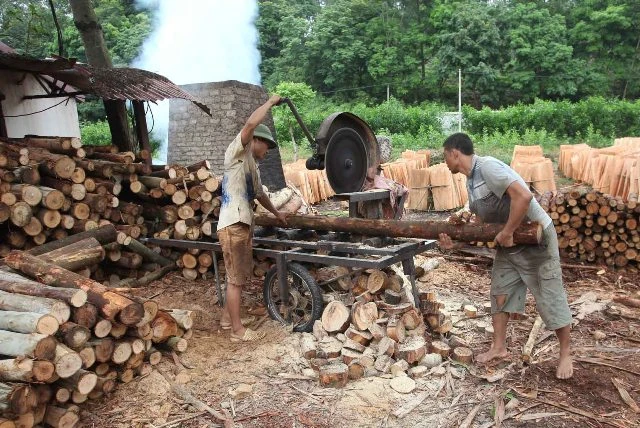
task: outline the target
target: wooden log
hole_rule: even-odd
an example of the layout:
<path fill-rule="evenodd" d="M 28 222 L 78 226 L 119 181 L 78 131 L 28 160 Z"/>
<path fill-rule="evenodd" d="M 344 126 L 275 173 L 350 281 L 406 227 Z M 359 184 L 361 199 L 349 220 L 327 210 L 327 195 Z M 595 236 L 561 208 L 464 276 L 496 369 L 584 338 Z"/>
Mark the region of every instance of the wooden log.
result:
<path fill-rule="evenodd" d="M 60 325 L 58 321 L 53 315 L 28 312 L 0 311 L 0 329 L 24 334 L 37 333 L 47 335 L 52 335 L 57 332 Z"/>
<path fill-rule="evenodd" d="M 381 292 L 383 289 L 384 285 L 388 278 L 387 273 L 377 269 L 372 271 L 369 275 L 367 282 L 367 289 L 372 295 Z"/>
<path fill-rule="evenodd" d="M 68 321 L 68 322 L 62 324 L 59 331 L 58 335 L 66 345 L 72 349 L 81 349 L 88 341 L 91 337 L 91 330 L 83 326 Z"/>
<path fill-rule="evenodd" d="M 77 372 L 63 381 L 62 384 L 69 387 L 73 390 L 76 390 L 82 394 L 87 394 L 93 390 L 97 383 L 98 376 L 93 372 L 80 369 Z"/>
<path fill-rule="evenodd" d="M 176 322 L 178 326 L 184 330 L 188 330 L 192 328 L 194 320 L 194 315 L 192 311 L 177 309 L 173 309 L 167 312 Z"/>
<path fill-rule="evenodd" d="M 7 382 L 25 382 L 29 383 L 36 382 L 44 382 L 50 379 L 53 375 L 56 367 L 49 361 L 34 360 L 29 358 L 20 357 L 13 359 L 4 359 L 0 360 L 0 381 Z"/>
<path fill-rule="evenodd" d="M 107 337 L 111 332 L 113 325 L 111 321 L 104 319 L 99 319 L 95 324 L 93 328 L 94 335 L 99 338 Z"/>
<path fill-rule="evenodd" d="M 25 202 L 20 201 L 10 206 L 10 220 L 15 226 L 22 227 L 26 226 L 30 221 L 33 215 L 33 212 L 31 206 Z"/>
<path fill-rule="evenodd" d="M 406 339 L 405 343 L 399 343 L 396 350 L 395 349 L 394 357 L 399 360 L 403 360 L 412 365 L 419 362 L 426 354 L 426 343 L 423 337 L 417 336 L 413 336 Z"/>
<path fill-rule="evenodd" d="M 72 311 L 72 321 L 77 324 L 85 327 L 90 329 L 94 327 L 98 319 L 98 312 L 97 308 L 93 305 L 89 303 L 85 303 L 85 304 L 77 308 Z"/>
<path fill-rule="evenodd" d="M 392 305 L 396 305 L 401 303 L 402 298 L 402 294 L 399 292 L 394 291 L 390 289 L 386 289 L 384 295 L 384 301 L 389 304 Z"/>
<path fill-rule="evenodd" d="M 86 369 L 92 367 L 96 360 L 95 351 L 93 347 L 87 345 L 82 348 L 78 353 L 82 360 L 82 367 Z"/>
<path fill-rule="evenodd" d="M 96 361 L 100 363 L 106 363 L 110 361 L 114 351 L 115 347 L 115 341 L 111 338 L 104 337 L 106 338 L 90 340 L 89 344 L 94 348 L 95 353 Z"/>
<path fill-rule="evenodd" d="M 441 233 L 445 233 L 453 239 L 461 241 L 477 241 L 484 242 L 493 241 L 495 237 L 504 226 L 500 224 L 488 224 L 466 223 L 462 225 L 455 225 L 447 222 L 435 221 L 414 221 L 380 220 L 318 216 L 291 215 L 287 217 L 287 228 L 297 228 L 315 230 L 324 230 L 393 237 L 406 237 L 426 239 L 437 239 Z M 542 226 L 536 223 L 520 225 L 514 234 L 514 244 L 540 244 L 542 235 Z M 261 226 L 283 227 L 274 216 L 261 215 L 255 217 L 255 224 Z"/>
<path fill-rule="evenodd" d="M 113 321 L 117 315 L 118 321 L 126 325 L 133 325 L 140 321 L 144 313 L 142 305 L 118 294 L 108 291 L 106 287 L 96 282 L 56 266 L 24 252 L 14 251 L 5 257 L 5 261 L 9 266 L 22 272 L 48 285 L 69 288 L 78 288 L 87 292 L 88 300 L 96 306 L 106 318 Z"/>
<path fill-rule="evenodd" d="M 152 331 L 153 329 L 153 342 L 158 343 L 166 341 L 169 337 L 177 335 L 178 327 L 176 322 L 168 313 L 163 311 L 159 311 L 156 316 L 151 323 Z"/>
<path fill-rule="evenodd" d="M 147 262 L 157 263 L 162 266 L 167 266 L 173 263 L 173 261 L 168 259 L 153 251 L 135 239 L 131 239 L 131 241 L 127 244 L 127 248 L 132 251 L 142 256 Z"/>
<path fill-rule="evenodd" d="M 352 310 L 352 322 L 358 330 L 367 330 L 372 323 L 375 323 L 378 317 L 378 312 L 376 304 L 373 301 L 368 303 L 364 304 L 357 303 L 353 305 Z"/>
<path fill-rule="evenodd" d="M 78 414 L 74 411 L 68 410 L 64 408 L 52 405 L 48 405 L 46 410 L 44 419 L 47 424 L 54 428 L 70 428 L 75 427 L 79 420 Z"/>
<path fill-rule="evenodd" d="M 53 337 L 36 333 L 28 334 L 17 333 L 3 330 L 0 330 L 0 347 L 3 355 L 18 357 L 19 356 L 27 356 L 38 359 L 49 360 L 53 359 L 55 355 L 55 349 L 57 343 Z"/>
<path fill-rule="evenodd" d="M 41 177 L 37 165 L 25 165 L 27 166 L 22 166 L 14 170 L 13 172 L 17 180 L 23 183 L 32 185 L 36 185 L 40 183 Z"/>
<path fill-rule="evenodd" d="M 71 396 L 71 390 L 62 386 L 58 386 L 54 394 L 56 402 L 62 404 L 66 403 L 70 400 Z"/>
<path fill-rule="evenodd" d="M 396 342 L 400 343 L 404 342 L 406 335 L 404 324 L 401 317 L 393 315 L 395 316 L 390 316 L 387 325 L 387 336 L 392 339 Z"/>
<path fill-rule="evenodd" d="M 453 358 L 454 360 L 464 364 L 471 364 L 473 360 L 473 354 L 472 350 L 466 347 L 458 346 L 453 351 Z"/>
<path fill-rule="evenodd" d="M 350 327 L 344 333 L 347 338 L 355 342 L 364 346 L 368 345 L 372 341 L 373 337 L 371 333 L 367 331 L 360 331 Z"/>
<path fill-rule="evenodd" d="M 54 361 L 56 369 L 56 374 L 61 378 L 68 378 L 77 372 L 82 366 L 82 359 L 79 354 L 63 344 L 57 343 Z"/>
<path fill-rule="evenodd" d="M 434 353 L 441 355 L 443 359 L 448 357 L 451 351 L 451 348 L 445 343 L 441 341 L 433 341 L 431 344 L 431 352 Z"/>
<path fill-rule="evenodd" d="M 350 312 L 344 304 L 338 301 L 332 301 L 324 309 L 321 320 L 323 327 L 328 333 L 343 332 L 348 327 L 350 315 Z"/>
<path fill-rule="evenodd" d="M 345 387 L 348 381 L 348 376 L 349 370 L 347 365 L 343 363 L 332 363 L 321 367 L 319 373 L 319 379 L 320 385 L 327 387 Z"/>
<path fill-rule="evenodd" d="M 112 356 L 111 361 L 116 364 L 121 364 L 127 361 L 131 356 L 133 351 L 130 343 L 125 341 L 119 341 L 115 343 L 115 344 Z"/>
<path fill-rule="evenodd" d="M 109 224 L 95 229 L 67 237 L 67 238 L 61 240 L 49 242 L 48 243 L 32 249 L 27 252 L 30 254 L 36 256 L 58 249 L 79 241 L 89 238 L 95 238 L 100 244 L 104 245 L 115 241 L 117 236 L 117 231 L 113 225 Z"/>
<path fill-rule="evenodd" d="M 26 413 L 34 409 L 37 405 L 37 396 L 33 390 L 29 385 L 17 383 L 16 384 L 6 383 L 0 383 L 0 409 L 7 410 L 18 415 Z"/>
<path fill-rule="evenodd" d="M 66 322 L 70 316 L 70 307 L 64 302 L 49 298 L 10 293 L 4 291 L 0 291 L 0 311 L 31 312 L 52 315 L 60 323 Z M 7 271 L 0 271 L 0 275 L 4 275 Z"/>
<path fill-rule="evenodd" d="M 46 261 L 54 264 L 64 269 L 75 271 L 91 265 L 97 264 L 103 260 L 105 256 L 105 251 L 99 241 L 94 238 L 86 238 L 86 239 L 72 243 L 67 246 L 40 255 L 39 258 Z"/>

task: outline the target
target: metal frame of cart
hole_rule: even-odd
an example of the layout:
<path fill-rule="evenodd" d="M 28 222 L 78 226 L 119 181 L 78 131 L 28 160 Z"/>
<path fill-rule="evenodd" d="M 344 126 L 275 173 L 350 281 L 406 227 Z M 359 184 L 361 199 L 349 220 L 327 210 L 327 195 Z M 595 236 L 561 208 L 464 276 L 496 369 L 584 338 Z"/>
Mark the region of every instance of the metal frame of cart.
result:
<path fill-rule="evenodd" d="M 303 262 L 335 266 L 365 269 L 383 269 L 401 261 L 404 274 L 407 275 L 411 284 L 414 302 L 418 302 L 415 273 L 414 256 L 435 247 L 436 241 L 432 240 L 408 241 L 381 248 L 371 247 L 365 247 L 357 243 L 323 240 L 315 241 L 282 240 L 274 238 L 253 237 L 253 251 L 255 255 L 275 259 L 279 291 L 284 304 L 281 308 L 284 312 L 284 320 L 291 323 L 289 301 L 290 289 L 287 279 L 287 273 L 289 262 Z M 196 241 L 172 239 L 142 238 L 143 242 L 154 245 L 185 249 L 196 249 L 212 251 L 216 287 L 220 303 L 224 299 L 220 283 L 216 253 L 222 252 L 220 244 L 217 240 L 207 241 Z M 360 258 L 364 256 L 378 256 L 375 258 Z M 319 284 L 313 284 L 316 288 L 327 283 Z M 333 254 L 317 254 L 320 251 Z M 286 249 L 276 249 L 272 247 L 283 247 Z M 267 287 L 266 277 L 264 287 Z M 272 248 L 259 248 L 264 246 Z"/>

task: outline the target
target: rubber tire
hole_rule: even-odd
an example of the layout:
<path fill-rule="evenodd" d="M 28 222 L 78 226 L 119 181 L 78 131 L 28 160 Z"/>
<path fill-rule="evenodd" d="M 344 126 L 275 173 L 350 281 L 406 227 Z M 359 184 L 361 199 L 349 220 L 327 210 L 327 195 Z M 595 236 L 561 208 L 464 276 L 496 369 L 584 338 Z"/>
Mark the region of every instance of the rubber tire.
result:
<path fill-rule="evenodd" d="M 297 263 L 287 263 L 287 270 L 298 276 L 307 286 L 311 294 L 310 298 L 312 307 L 311 319 L 305 323 L 295 326 L 293 331 L 300 332 L 312 332 L 314 323 L 322 316 L 323 308 L 323 301 L 322 292 L 313 277 L 305 267 Z M 263 284 L 263 298 L 271 318 L 286 325 L 286 322 L 279 312 L 278 308 L 272 298 L 269 284 L 274 280 L 277 281 L 277 266 L 274 265 L 266 274 Z"/>

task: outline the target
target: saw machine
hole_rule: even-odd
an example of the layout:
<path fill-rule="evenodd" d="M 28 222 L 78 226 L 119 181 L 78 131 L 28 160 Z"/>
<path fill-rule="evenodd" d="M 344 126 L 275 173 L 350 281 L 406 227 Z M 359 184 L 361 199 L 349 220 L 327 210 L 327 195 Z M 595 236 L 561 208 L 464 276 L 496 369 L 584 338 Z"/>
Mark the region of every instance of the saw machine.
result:
<path fill-rule="evenodd" d="M 306 161 L 306 168 L 310 170 L 320 170 L 325 169 L 331 188 L 338 194 L 362 191 L 369 168 L 377 168 L 380 157 L 380 152 L 376 137 L 367 123 L 356 115 L 346 112 L 338 112 L 331 115 L 324 120 L 314 138 L 302 120 L 296 108 L 289 98 L 283 98 L 282 102 L 288 105 L 314 151 L 313 155 Z"/>

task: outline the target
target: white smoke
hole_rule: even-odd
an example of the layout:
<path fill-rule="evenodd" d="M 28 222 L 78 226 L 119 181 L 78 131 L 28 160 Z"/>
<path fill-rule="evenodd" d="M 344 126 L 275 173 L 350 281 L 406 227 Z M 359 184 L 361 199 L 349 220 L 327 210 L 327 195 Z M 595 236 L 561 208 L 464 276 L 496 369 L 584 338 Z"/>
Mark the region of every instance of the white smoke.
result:
<path fill-rule="evenodd" d="M 258 10 L 257 0 L 138 0 L 137 5 L 152 11 L 154 16 L 153 31 L 144 44 L 141 54 L 132 66 L 160 74 L 168 78 L 178 85 L 233 80 L 254 84 L 260 84 L 259 64 L 260 58 L 258 47 L 258 33 L 255 26 Z M 163 141 L 161 150 L 154 162 L 166 164 L 169 102 L 164 100 L 157 105 L 150 105 L 153 112 L 153 135 Z M 149 114 L 146 121 L 152 126 Z"/>

